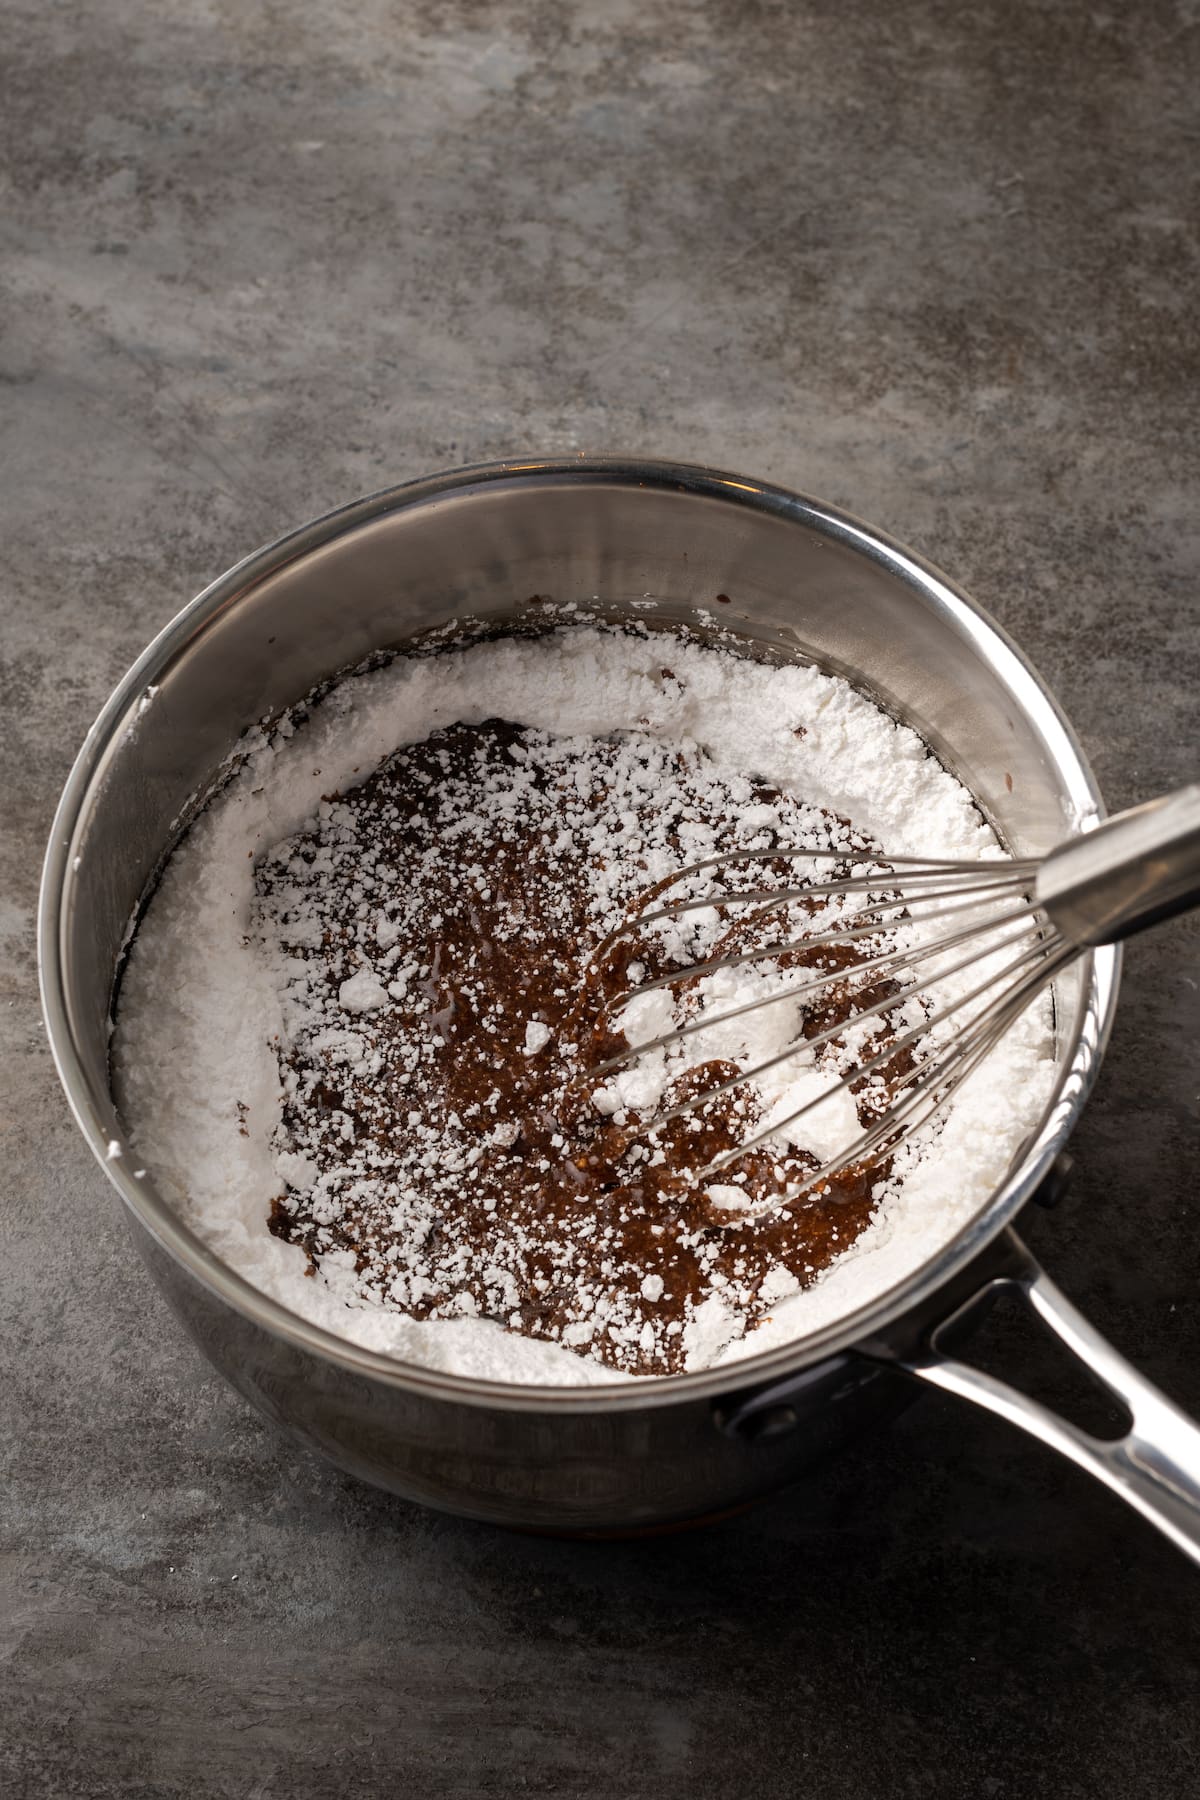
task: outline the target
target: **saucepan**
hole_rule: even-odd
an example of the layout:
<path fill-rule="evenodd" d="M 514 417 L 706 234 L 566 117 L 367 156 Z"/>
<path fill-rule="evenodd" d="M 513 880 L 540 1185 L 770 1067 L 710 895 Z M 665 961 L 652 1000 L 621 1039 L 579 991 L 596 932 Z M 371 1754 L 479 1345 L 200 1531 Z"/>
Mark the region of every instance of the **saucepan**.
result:
<path fill-rule="evenodd" d="M 921 1382 L 961 1395 L 1049 1443 L 1121 1494 L 1191 1555 L 1200 1560 L 1200 1432 L 1108 1346 L 1049 1281 L 1011 1230 L 1021 1207 L 1061 1179 L 1063 1152 L 1097 1072 L 1116 1002 L 1119 952 L 1100 948 L 1060 979 L 1055 991 L 1058 1081 L 1041 1123 L 1000 1184 L 952 1242 L 888 1293 L 793 1344 L 725 1367 L 643 1383 L 568 1389 L 497 1384 L 411 1366 L 329 1335 L 254 1289 L 186 1228 L 147 1175 L 106 1153 L 121 1128 L 110 1087 L 108 1043 L 123 950 L 167 853 L 209 794 L 238 736 L 367 658 L 432 640 L 465 621 L 493 631 L 537 629 L 570 614 L 725 637 L 753 656 L 808 660 L 849 680 L 919 732 L 969 788 L 1008 847 L 1035 856 L 1102 818 L 1102 799 L 1070 726 L 1026 658 L 970 598 L 911 551 L 836 509 L 752 480 L 689 466 L 621 459 L 507 461 L 405 484 L 338 510 L 247 558 L 201 593 L 143 653 L 93 725 L 64 790 L 46 857 L 39 916 L 42 993 L 50 1045 L 78 1124 L 123 1201 L 137 1247 L 170 1305 L 212 1363 L 265 1415 L 345 1470 L 421 1503 L 507 1525 L 578 1534 L 638 1531 L 717 1515 L 781 1486 L 899 1411 Z M 961 1347 L 978 1312 L 1000 1288 L 1012 1290 L 1113 1395 L 1129 1418 L 1119 1437 L 1101 1441 L 964 1359 Z"/>

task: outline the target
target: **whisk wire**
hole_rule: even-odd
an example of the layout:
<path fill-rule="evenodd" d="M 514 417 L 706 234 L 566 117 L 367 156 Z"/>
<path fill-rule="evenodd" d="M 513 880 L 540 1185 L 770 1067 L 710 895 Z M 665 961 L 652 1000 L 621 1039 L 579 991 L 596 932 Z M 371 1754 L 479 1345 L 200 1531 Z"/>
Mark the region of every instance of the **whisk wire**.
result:
<path fill-rule="evenodd" d="M 806 1050 L 814 1052 L 837 1038 L 846 1029 L 842 1023 L 828 1028 L 810 1039 L 801 1039 L 759 1063 L 689 1097 L 658 1117 L 656 1125 L 665 1125 L 749 1081 L 753 1081 Z M 1011 967 L 989 976 L 985 981 L 893 1042 L 888 1048 L 887 1060 L 917 1041 L 928 1031 L 1021 966 L 1023 958 Z M 923 990 L 915 983 L 860 1010 L 855 1015 L 855 1023 L 899 1007 L 909 998 Z M 981 959 L 976 952 L 939 973 L 939 979 L 944 980 L 969 968 Z M 992 954 L 999 954 L 1019 939 L 1016 935 L 992 948 Z M 818 1102 L 814 1101 L 780 1125 L 792 1122 Z M 854 1080 L 864 1072 L 865 1065 L 855 1072 Z"/>
<path fill-rule="evenodd" d="M 1013 995 L 1005 997 L 990 1026 L 973 1038 L 967 1048 L 957 1044 L 953 1058 L 946 1058 L 949 1071 L 944 1082 L 919 1089 L 909 1105 L 906 1101 L 889 1111 L 850 1145 L 826 1162 L 805 1181 L 796 1195 L 816 1190 L 857 1161 L 873 1153 L 882 1143 L 892 1158 L 923 1128 L 943 1112 L 959 1089 L 1041 991 L 1072 958 L 1073 952 L 1068 946 L 1027 977 Z M 919 1101 L 928 1098 L 931 1104 L 917 1118 L 909 1116 Z M 705 1180 L 721 1169 L 722 1159 L 717 1159 L 698 1179 Z M 908 1121 L 898 1133 L 895 1126 L 907 1117 Z M 748 1146 L 739 1148 L 734 1154 L 741 1155 Z"/>
<path fill-rule="evenodd" d="M 616 929 L 605 943 L 614 942 L 631 931 L 665 920 L 679 918 L 689 913 L 740 904 L 765 904 L 767 912 L 797 900 L 822 900 L 836 896 L 871 891 L 887 885 L 886 873 L 879 875 L 848 877 L 840 881 L 785 888 L 780 887 L 722 891 L 675 901 L 651 911 L 637 914 Z M 1013 865 L 1005 865 L 1006 875 L 983 881 L 964 879 L 943 893 L 910 891 L 909 898 L 913 900 L 955 897 L 964 892 L 981 897 L 1020 889 L 1028 885 L 1031 872 L 1023 865 L 1016 865 L 1020 873 L 1011 873 Z M 949 868 L 930 868 L 905 877 L 907 884 L 925 878 L 944 880 L 957 872 Z M 706 865 L 696 865 L 697 873 Z"/>
<path fill-rule="evenodd" d="M 869 864 L 905 868 L 913 872 L 959 870 L 968 873 L 991 870 L 1037 869 L 1035 859 L 1004 859 L 936 858 L 895 854 L 877 849 L 830 849 L 776 846 L 769 848 L 728 851 L 700 860 L 677 871 L 670 880 L 680 880 L 714 868 L 760 861 L 803 860 Z"/>
<path fill-rule="evenodd" d="M 736 968 L 794 952 L 823 949 L 878 936 L 886 927 L 878 919 L 872 923 L 757 947 L 734 955 L 702 960 L 676 969 L 627 989 L 606 1003 L 601 1013 L 609 1014 L 628 1005 L 640 995 L 669 987 L 680 988 L 695 980 L 725 969 Z M 980 935 L 1035 912 L 1036 902 L 1032 901 L 991 921 L 979 922 L 958 934 L 950 934 L 918 953 L 896 948 L 853 964 L 855 974 L 893 959 L 909 965 L 925 955 Z M 881 903 L 876 907 L 862 909 L 855 916 L 898 908 L 906 911 L 905 923 L 921 924 L 933 915 L 940 920 L 979 910 L 977 898 L 964 905 L 940 909 L 936 915 L 910 913 L 901 901 Z M 789 989 L 706 1019 L 711 1024 L 786 996 L 809 991 L 803 987 Z M 669 1036 L 638 1047 L 647 1050 L 703 1027 L 695 1023 Z M 830 975 L 827 970 L 807 987 L 828 986 Z M 612 1059 L 613 1063 L 625 1060 L 623 1056 Z"/>
<path fill-rule="evenodd" d="M 835 1084 L 784 1117 L 775 1121 L 714 1160 L 707 1173 L 723 1168 L 806 1116 L 834 1095 L 886 1065 L 934 1028 L 995 987 L 998 982 L 1009 980 L 1046 954 L 1047 940 L 1039 940 L 1025 948 L 1016 959 L 932 1015 L 918 1027 L 897 1038 L 865 1063 L 854 1067 Z M 664 1124 L 695 1109 L 705 1101 L 750 1080 L 804 1049 L 815 1048 L 837 1036 L 843 1027 L 836 1027 L 812 1040 L 801 1040 L 773 1059 L 690 1098 L 660 1117 L 655 1124 Z M 859 1018 L 900 1003 L 900 995 L 855 1015 Z M 999 1010 L 1014 997 L 1010 992 L 990 1003 Z M 988 1008 L 963 1028 L 968 1033 L 981 1023 Z M 948 1061 L 961 1044 L 961 1033 L 955 1047 L 944 1054 L 942 1060 Z M 998 954 L 1016 939 L 995 947 L 992 954 Z M 903 1116 L 905 1102 L 900 1105 L 890 1116 Z M 951 971 L 958 973 L 968 962 Z"/>

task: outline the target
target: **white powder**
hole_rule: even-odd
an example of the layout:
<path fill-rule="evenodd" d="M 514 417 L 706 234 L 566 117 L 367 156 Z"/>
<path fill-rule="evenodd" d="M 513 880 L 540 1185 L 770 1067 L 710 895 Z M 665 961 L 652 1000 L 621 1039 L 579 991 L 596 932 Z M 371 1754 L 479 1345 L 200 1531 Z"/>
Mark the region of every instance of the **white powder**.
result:
<path fill-rule="evenodd" d="M 475 1316 L 423 1322 L 361 1301 L 348 1256 L 325 1256 L 318 1279 L 306 1276 L 304 1252 L 270 1234 L 266 1218 L 282 1172 L 301 1185 L 310 1171 L 282 1169 L 270 1146 L 283 1098 L 274 1044 L 285 1029 L 277 983 L 250 932 L 256 860 L 314 820 L 322 796 L 352 786 L 394 749 L 449 724 L 502 716 L 545 731 L 600 736 L 632 727 L 676 746 L 698 745 L 729 774 L 751 773 L 851 821 L 895 854 L 973 858 L 998 849 L 969 798 L 920 741 L 844 683 L 808 668 L 765 666 L 673 638 L 663 671 L 664 637 L 572 628 L 541 639 L 508 639 L 396 662 L 338 685 L 295 732 L 249 735 L 240 771 L 199 818 L 172 858 L 130 951 L 114 1045 L 114 1077 L 132 1144 L 187 1223 L 229 1264 L 293 1311 L 346 1338 L 410 1361 L 482 1378 L 567 1386 L 623 1379 L 598 1361 Z M 1054 1079 L 1047 1007 L 1032 1007 L 962 1089 L 942 1128 L 889 1186 L 873 1222 L 819 1280 L 803 1291 L 787 1270 L 769 1278 L 773 1315 L 744 1336 L 744 1317 L 714 1292 L 685 1329 L 689 1368 L 759 1352 L 802 1335 L 881 1294 L 939 1250 L 985 1202 L 1043 1112 Z M 788 1002 L 702 1034 L 704 1054 L 761 1058 L 790 1040 Z M 341 1016 L 329 1049 L 368 1076 L 365 1042 L 355 1023 L 388 1000 L 380 978 L 366 964 L 339 988 Z M 597 1091 L 602 1112 L 652 1106 L 669 1078 L 662 1052 L 651 1052 Z M 762 1085 L 778 1121 L 831 1085 L 829 1077 L 797 1057 Z M 857 1132 L 853 1106 L 844 1092 L 805 1117 L 805 1143 L 838 1149 Z M 782 978 L 764 967 L 709 976 L 702 999 L 707 1010 L 736 1004 L 760 984 Z M 661 992 L 647 992 L 622 1018 L 630 1042 L 647 1042 L 671 1023 Z M 395 950 L 403 924 L 382 917 L 374 930 L 394 997 L 414 974 Z M 536 1057 L 548 1039 L 534 1018 L 526 1025 L 526 1053 Z M 736 1211 L 739 1189 L 730 1182 L 713 1196 Z"/>

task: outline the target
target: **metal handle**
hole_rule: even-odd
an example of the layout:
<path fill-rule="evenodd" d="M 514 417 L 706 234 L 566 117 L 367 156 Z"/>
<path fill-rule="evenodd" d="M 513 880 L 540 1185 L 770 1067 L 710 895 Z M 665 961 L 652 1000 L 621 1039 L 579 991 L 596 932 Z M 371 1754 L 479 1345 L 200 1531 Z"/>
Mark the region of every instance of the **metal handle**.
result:
<path fill-rule="evenodd" d="M 1040 868 L 1036 882 L 1036 900 L 1068 942 L 1080 947 L 1112 943 L 1200 903 L 1200 785 L 1192 785 L 1111 818 L 1097 828 L 1050 853 Z"/>
<path fill-rule="evenodd" d="M 1002 1272 L 988 1274 L 969 1300 L 929 1334 L 915 1354 L 872 1344 L 872 1358 L 886 1361 L 928 1384 L 976 1403 L 1048 1444 L 1113 1490 L 1196 1562 L 1200 1564 L 1200 1428 L 1121 1357 L 1063 1295 L 1011 1231 L 1001 1240 Z M 1054 1336 L 1122 1403 L 1132 1421 L 1126 1434 L 1111 1441 L 1094 1437 L 1007 1384 L 938 1351 L 938 1340 L 968 1313 L 979 1307 L 998 1286 L 1016 1292 Z"/>

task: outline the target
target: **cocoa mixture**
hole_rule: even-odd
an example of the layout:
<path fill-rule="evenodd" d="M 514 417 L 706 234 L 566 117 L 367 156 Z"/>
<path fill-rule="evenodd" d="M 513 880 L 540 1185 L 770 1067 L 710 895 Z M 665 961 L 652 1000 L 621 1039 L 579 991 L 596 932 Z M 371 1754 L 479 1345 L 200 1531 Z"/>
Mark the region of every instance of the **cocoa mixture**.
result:
<path fill-rule="evenodd" d="M 664 869 L 737 847 L 869 848 L 846 822 L 752 780 L 720 774 L 697 748 L 675 749 L 649 737 L 561 738 L 494 719 L 479 726 L 455 725 L 396 753 L 358 787 L 323 803 L 317 827 L 277 848 L 256 872 L 261 934 L 282 960 L 288 1042 L 279 1049 L 286 1096 L 278 1138 L 286 1186 L 272 1207 L 271 1230 L 307 1251 L 311 1269 L 338 1252 L 352 1258 L 361 1300 L 425 1318 L 489 1317 L 520 1333 L 556 1341 L 631 1374 L 665 1374 L 684 1367 L 691 1323 L 710 1295 L 737 1304 L 751 1328 L 784 1293 L 809 1283 L 864 1230 L 884 1166 L 857 1167 L 794 1199 L 822 1158 L 777 1140 L 721 1172 L 755 1203 L 782 1197 L 765 1215 L 721 1211 L 696 1173 L 751 1135 L 762 1108 L 749 1084 L 666 1126 L 654 1120 L 685 1093 L 737 1073 L 734 1063 L 713 1060 L 681 1071 L 646 1117 L 632 1107 L 598 1110 L 596 1067 L 626 1043 L 612 1001 L 631 986 L 728 943 L 773 942 L 812 924 L 812 902 L 771 914 L 727 906 L 666 931 L 610 936 Z M 802 1016 L 806 1038 L 845 1022 L 851 970 L 845 985 Z M 717 887 L 795 881 L 793 865 L 779 861 L 721 874 Z M 855 1093 L 859 1121 L 870 1123 L 887 1081 Z M 783 969 L 828 953 L 795 952 L 776 960 Z M 887 1038 L 853 1045 L 859 1065 Z M 858 987 L 856 1003 L 890 995 Z M 861 957 L 881 948 L 882 936 L 859 945 Z"/>

